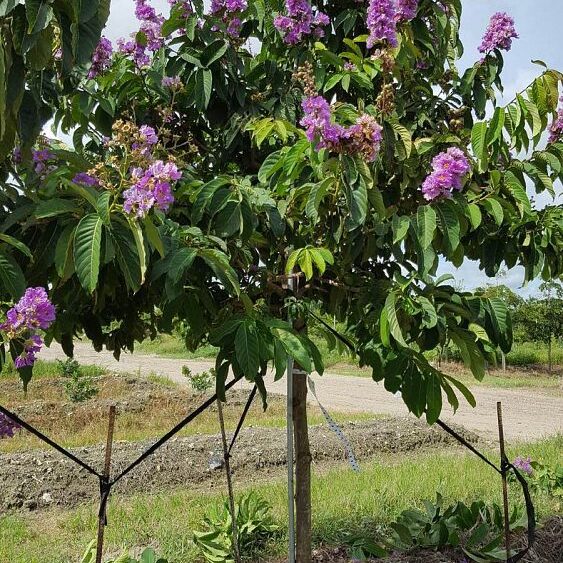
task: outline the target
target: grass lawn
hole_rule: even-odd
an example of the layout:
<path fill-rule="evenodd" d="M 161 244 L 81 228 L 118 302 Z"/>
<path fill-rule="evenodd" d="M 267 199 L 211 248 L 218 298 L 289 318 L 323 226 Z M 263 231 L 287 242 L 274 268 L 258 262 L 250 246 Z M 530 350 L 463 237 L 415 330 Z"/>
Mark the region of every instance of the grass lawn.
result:
<path fill-rule="evenodd" d="M 447 502 L 458 500 L 469 502 L 480 499 L 501 502 L 501 483 L 495 473 L 472 455 L 446 451 L 442 453 L 420 453 L 409 456 L 386 455 L 375 462 L 362 464 L 362 471 L 357 475 L 343 465 L 316 473 L 313 483 L 313 515 L 315 544 L 337 544 L 345 542 L 348 534 L 374 534 L 403 510 L 415 506 L 420 507 L 423 499 L 434 499 L 436 492 L 440 492 Z M 172 492 L 126 498 L 113 497 L 109 503 L 108 526 L 106 532 L 108 554 L 117 555 L 125 548 L 153 546 L 172 563 L 185 563 L 195 559 L 191 536 L 211 504 L 222 502 L 224 493 L 177 490 Z M 86 505 L 70 511 L 54 511 L 47 514 L 11 515 L 0 517 L 0 560 L 12 563 L 65 563 L 75 561 L 95 535 L 97 506 Z M 286 491 L 284 481 L 279 477 L 271 483 L 253 486 L 255 490 L 272 505 L 275 518 L 281 529 L 280 536 L 268 546 L 268 555 L 282 555 L 285 549 Z M 553 464 L 560 460 L 563 438 L 559 436 L 533 444 L 509 448 L 509 456 L 528 455 L 545 463 Z M 542 494 L 534 498 L 539 519 L 561 510 L 561 502 Z M 513 486 L 512 502 L 521 503 L 519 492 Z M 489 452 L 494 460 L 498 452 Z M 244 487 L 238 486 L 236 492 L 241 493 Z"/>

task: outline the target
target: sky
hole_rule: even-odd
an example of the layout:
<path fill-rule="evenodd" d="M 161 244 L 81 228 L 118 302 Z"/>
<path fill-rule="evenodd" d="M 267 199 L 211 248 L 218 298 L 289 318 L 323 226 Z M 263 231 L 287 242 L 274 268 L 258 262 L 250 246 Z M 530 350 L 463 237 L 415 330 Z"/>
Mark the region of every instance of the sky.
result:
<path fill-rule="evenodd" d="M 504 100 L 508 102 L 542 72 L 542 68 L 532 63 L 532 59 L 542 60 L 550 67 L 563 71 L 563 50 L 561 46 L 561 22 L 563 18 L 563 0 L 462 0 L 464 10 L 462 19 L 461 36 L 465 49 L 464 55 L 458 65 L 461 71 L 470 66 L 480 57 L 477 49 L 490 17 L 495 12 L 504 11 L 513 16 L 520 38 L 514 41 L 512 50 L 505 54 L 505 65 L 503 76 L 505 91 Z M 458 284 L 466 289 L 500 281 L 524 296 L 535 294 L 538 290 L 539 282 L 534 282 L 523 288 L 523 268 L 514 268 L 499 280 L 487 278 L 474 262 L 466 261 L 459 270 L 448 264 L 440 265 L 439 273 L 453 273 Z M 124 37 L 137 30 L 138 26 L 134 13 L 134 0 L 112 0 L 111 11 L 105 35 L 113 41 L 120 37 Z M 151 4 L 164 14 L 168 14 L 169 6 L 167 0 L 152 0 Z M 563 190 L 559 184 L 557 188 L 560 202 L 563 195 Z M 540 198 L 544 206 L 552 199 Z"/>

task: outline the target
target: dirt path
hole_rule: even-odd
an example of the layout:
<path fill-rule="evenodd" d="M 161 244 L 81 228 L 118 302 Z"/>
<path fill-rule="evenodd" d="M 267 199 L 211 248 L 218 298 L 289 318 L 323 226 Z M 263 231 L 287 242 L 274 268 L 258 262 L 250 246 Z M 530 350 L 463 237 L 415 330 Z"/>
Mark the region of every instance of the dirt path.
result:
<path fill-rule="evenodd" d="M 447 421 L 452 420 L 490 440 L 497 437 L 496 421 L 496 401 L 503 401 L 505 435 L 510 440 L 533 440 L 557 433 L 563 433 L 563 398 L 528 389 L 505 389 L 476 387 L 472 389 L 477 402 L 475 410 L 463 402 L 455 416 L 446 406 L 442 418 Z M 325 408 L 350 412 L 369 412 L 399 416 L 409 414 L 400 396 L 391 394 L 381 385 L 368 378 L 326 374 L 315 378 L 317 394 Z M 206 370 L 213 366 L 213 362 L 204 360 L 187 360 L 164 358 L 153 355 L 123 354 L 118 363 L 109 352 L 96 353 L 88 344 L 75 343 L 75 357 L 80 363 L 101 365 L 113 371 L 145 374 L 154 373 L 165 376 L 181 384 L 187 384 L 181 373 L 182 366 L 187 365 L 195 372 Z M 61 348 L 54 344 L 40 354 L 40 358 L 46 360 L 65 358 Z M 286 382 L 283 378 L 280 382 L 269 381 L 267 385 L 269 391 L 284 394 Z"/>

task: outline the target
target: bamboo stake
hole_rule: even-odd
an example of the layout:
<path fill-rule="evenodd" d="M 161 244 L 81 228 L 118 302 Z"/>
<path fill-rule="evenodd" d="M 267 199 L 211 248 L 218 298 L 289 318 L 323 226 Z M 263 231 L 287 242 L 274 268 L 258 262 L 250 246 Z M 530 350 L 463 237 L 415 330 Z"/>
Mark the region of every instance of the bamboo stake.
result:
<path fill-rule="evenodd" d="M 224 420 L 222 403 L 219 398 L 217 401 L 218 414 L 222 439 L 224 463 L 226 475 L 228 491 L 230 512 L 231 514 L 233 542 L 233 554 L 236 563 L 241 563 L 241 559 L 239 549 L 237 522 L 237 518 L 232 484 L 228 446 L 227 441 Z"/>
<path fill-rule="evenodd" d="M 116 408 L 113 404 L 109 410 L 109 417 L 107 439 L 105 453 L 105 460 L 103 476 L 107 479 L 109 479 L 111 466 L 111 460 L 116 412 Z M 101 563 L 103 550 L 105 523 L 105 510 L 99 515 L 96 557 L 96 563 Z"/>
<path fill-rule="evenodd" d="M 510 554 L 510 519 L 509 510 L 508 491 L 506 471 L 504 469 L 504 463 L 506 459 L 503 423 L 501 402 L 497 402 L 497 415 L 498 421 L 499 441 L 501 461 L 501 468 L 503 468 L 502 475 L 503 502 L 504 508 L 504 526 L 505 536 L 506 560 L 508 561 Z"/>

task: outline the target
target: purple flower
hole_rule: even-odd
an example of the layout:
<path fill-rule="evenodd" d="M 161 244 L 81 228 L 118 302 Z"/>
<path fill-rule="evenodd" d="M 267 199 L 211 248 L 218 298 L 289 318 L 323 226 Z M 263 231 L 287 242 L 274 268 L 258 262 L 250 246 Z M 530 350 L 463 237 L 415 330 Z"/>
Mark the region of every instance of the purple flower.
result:
<path fill-rule="evenodd" d="M 239 37 L 242 26 L 242 20 L 239 18 L 243 11 L 247 9 L 247 0 L 212 0 L 210 10 L 211 15 L 220 16 L 222 21 L 226 26 L 226 31 L 229 36 L 234 38 Z M 218 30 L 217 26 L 213 26 L 212 30 Z"/>
<path fill-rule="evenodd" d="M 27 289 L 23 296 L 13 308 L 9 309 L 6 315 L 6 321 L 0 325 L 0 329 L 4 332 L 9 340 L 19 340 L 23 345 L 23 351 L 14 361 L 16 368 L 20 368 L 33 365 L 37 355 L 43 344 L 43 339 L 37 334 L 37 330 L 47 330 L 54 321 L 56 316 L 55 308 L 50 301 L 44 288 L 37 287 Z"/>
<path fill-rule="evenodd" d="M 323 137 L 325 130 L 330 123 L 331 117 L 331 113 L 330 106 L 326 100 L 321 96 L 313 96 L 305 99 L 302 103 L 302 108 L 305 114 L 300 123 L 306 130 L 306 135 L 309 141 Z"/>
<path fill-rule="evenodd" d="M 309 141 L 318 141 L 317 149 L 326 148 L 331 151 L 336 152 L 361 155 L 366 161 L 371 162 L 376 159 L 382 139 L 382 128 L 372 116 L 365 114 L 360 116 L 352 126 L 347 128 L 331 121 L 332 116 L 330 105 L 322 96 L 312 96 L 301 102 L 305 114 L 300 123 L 306 130 L 306 135 Z"/>
<path fill-rule="evenodd" d="M 136 34 L 132 34 L 132 39 L 127 41 L 123 39 L 118 39 L 118 48 L 120 52 L 126 55 L 131 56 L 137 66 L 142 67 L 150 64 L 150 57 L 146 51 L 152 52 L 156 51 L 162 47 L 164 43 L 164 39 L 162 35 L 162 26 L 165 20 L 163 16 L 156 13 L 155 9 L 149 5 L 148 0 L 135 0 L 136 4 L 135 14 L 138 20 L 141 21 L 139 32 L 145 35 L 146 41 L 146 45 L 140 43 L 136 41 Z"/>
<path fill-rule="evenodd" d="M 54 159 L 55 155 L 48 149 L 41 149 L 37 150 L 32 150 L 32 158 L 34 165 L 34 169 L 35 173 L 43 179 L 52 171 L 54 167 L 48 165 L 49 161 Z"/>
<path fill-rule="evenodd" d="M 419 0 L 396 0 L 396 8 L 397 12 L 396 16 L 398 20 L 403 21 L 409 21 L 413 19 L 416 15 L 418 10 L 418 6 Z"/>
<path fill-rule="evenodd" d="M 431 201 L 441 197 L 450 197 L 454 190 L 460 191 L 463 186 L 463 179 L 469 172 L 471 168 L 468 160 L 465 154 L 458 147 L 452 147 L 436 156 L 432 162 L 433 171 L 425 180 L 422 187 L 422 191 L 425 199 Z"/>
<path fill-rule="evenodd" d="M 356 65 L 348 61 L 344 63 L 344 70 L 352 72 L 357 70 L 357 69 Z"/>
<path fill-rule="evenodd" d="M 549 143 L 554 143 L 561 139 L 563 135 L 563 106 L 560 106 L 557 113 L 557 116 L 554 120 L 549 129 L 550 132 L 548 140 Z M 563 95 L 560 99 L 560 101 L 563 105 Z"/>
<path fill-rule="evenodd" d="M 14 431 L 20 428 L 20 425 L 7 416 L 0 412 L 0 439 L 6 438 L 10 438 L 14 436 Z"/>
<path fill-rule="evenodd" d="M 81 173 L 76 174 L 72 180 L 73 183 L 80 184 L 91 187 L 95 187 L 99 186 L 99 179 L 94 176 L 88 175 L 90 174 L 83 172 L 79 172 Z"/>
<path fill-rule="evenodd" d="M 113 49 L 111 41 L 104 36 L 102 36 L 92 55 L 91 66 L 88 74 L 88 78 L 92 79 L 101 74 L 110 66 Z"/>
<path fill-rule="evenodd" d="M 512 39 L 519 37 L 515 29 L 513 18 L 506 13 L 500 12 L 496 12 L 491 18 L 479 49 L 480 53 L 488 53 L 496 49 L 510 51 L 512 44 Z"/>
<path fill-rule="evenodd" d="M 154 129 L 150 126 L 146 125 L 142 125 L 139 129 L 139 131 L 142 137 L 144 142 L 148 145 L 154 145 L 158 143 L 158 138 Z"/>
<path fill-rule="evenodd" d="M 181 80 L 179 76 L 175 76 L 171 77 L 166 76 L 162 78 L 162 86 L 166 88 L 170 88 L 172 90 L 181 89 L 183 85 Z"/>
<path fill-rule="evenodd" d="M 531 457 L 524 458 L 519 456 L 513 461 L 512 465 L 517 469 L 531 476 L 533 472 L 532 462 Z"/>
<path fill-rule="evenodd" d="M 139 218 L 145 217 L 152 208 L 155 207 L 165 212 L 169 210 L 174 201 L 174 197 L 172 191 L 171 183 L 177 181 L 181 178 L 181 173 L 178 169 L 175 163 L 157 160 L 145 170 L 141 168 L 135 168 L 131 170 L 131 177 L 134 183 L 132 187 L 123 192 L 124 201 L 123 208 L 126 213 L 134 215 Z"/>
<path fill-rule="evenodd" d="M 382 128 L 373 117 L 367 114 L 363 114 L 357 119 L 356 124 L 350 127 L 346 136 L 349 147 L 349 151 L 353 154 L 359 154 L 368 162 L 374 161 L 378 154 L 382 139 Z"/>
<path fill-rule="evenodd" d="M 279 15 L 274 18 L 274 26 L 283 34 L 284 42 L 288 44 L 296 44 L 300 42 L 308 36 L 321 37 L 325 36 L 322 28 L 330 24 L 330 19 L 324 12 L 317 12 L 314 14 L 310 3 L 306 0 L 286 0 L 286 6 L 287 16 L 283 15 Z"/>
<path fill-rule="evenodd" d="M 13 149 L 12 158 L 14 164 L 21 164 L 22 160 L 22 152 L 20 147 L 16 147 Z"/>
<path fill-rule="evenodd" d="M 367 42 L 368 49 L 371 49 L 379 41 L 386 40 L 392 47 L 396 47 L 398 43 L 396 25 L 397 27 L 397 14 L 393 0 L 370 0 L 367 12 L 367 19 L 366 21 L 369 32 L 369 36 Z"/>

